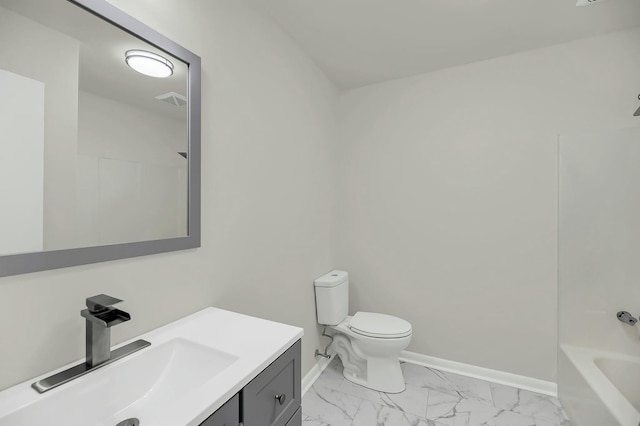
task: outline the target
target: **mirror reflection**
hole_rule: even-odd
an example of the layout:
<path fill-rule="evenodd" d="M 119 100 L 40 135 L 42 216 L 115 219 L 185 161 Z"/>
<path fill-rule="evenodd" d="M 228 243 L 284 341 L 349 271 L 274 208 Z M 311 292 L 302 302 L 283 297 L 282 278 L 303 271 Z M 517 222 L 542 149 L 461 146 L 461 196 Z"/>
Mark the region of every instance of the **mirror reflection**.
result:
<path fill-rule="evenodd" d="M 0 212 L 0 255 L 23 253 L 187 236 L 188 140 L 188 65 L 67 1 L 17 0 L 0 0 L 0 196 L 3 200 Z"/>

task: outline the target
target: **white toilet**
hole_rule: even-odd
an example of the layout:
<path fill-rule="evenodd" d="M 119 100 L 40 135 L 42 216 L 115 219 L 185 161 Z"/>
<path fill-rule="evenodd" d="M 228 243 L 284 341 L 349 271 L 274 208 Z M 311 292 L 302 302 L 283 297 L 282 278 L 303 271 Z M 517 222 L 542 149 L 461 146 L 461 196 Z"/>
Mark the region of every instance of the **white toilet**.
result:
<path fill-rule="evenodd" d="M 405 384 L 398 356 L 410 343 L 412 334 L 411 324 L 403 319 L 388 315 L 366 312 L 359 312 L 352 316 L 348 316 L 349 296 L 348 272 L 335 270 L 315 280 L 315 291 L 318 323 L 331 327 L 333 339 L 332 346 L 341 360 L 344 367 L 343 373 L 345 378 L 354 383 L 379 391 L 389 393 L 398 393 L 404 391 Z"/>

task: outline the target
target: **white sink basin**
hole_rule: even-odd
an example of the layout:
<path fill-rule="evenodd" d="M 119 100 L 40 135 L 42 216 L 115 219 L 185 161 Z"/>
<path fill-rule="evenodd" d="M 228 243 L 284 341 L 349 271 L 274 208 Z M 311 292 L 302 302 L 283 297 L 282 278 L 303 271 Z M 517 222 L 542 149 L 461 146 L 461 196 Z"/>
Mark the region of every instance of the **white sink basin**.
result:
<path fill-rule="evenodd" d="M 163 411 L 194 393 L 215 376 L 235 362 L 239 357 L 183 339 L 176 338 L 157 346 L 153 345 L 108 366 L 99 369 L 49 392 L 33 402 L 0 419 L 0 426 L 59 424 L 67 426 L 114 426 L 127 418 L 138 418 L 141 426 L 154 424 L 147 413 L 153 413 L 152 418 L 161 417 Z"/>
<path fill-rule="evenodd" d="M 0 392 L 0 426 L 62 425 L 67 426 L 116 426 L 119 422 L 131 418 L 138 418 L 141 426 L 198 426 L 240 390 L 303 335 L 302 329 L 215 308 L 208 308 L 199 312 L 139 336 L 123 344 L 139 339 L 151 342 L 150 346 L 42 394 L 32 388 L 31 384 L 77 364 L 73 363 Z"/>

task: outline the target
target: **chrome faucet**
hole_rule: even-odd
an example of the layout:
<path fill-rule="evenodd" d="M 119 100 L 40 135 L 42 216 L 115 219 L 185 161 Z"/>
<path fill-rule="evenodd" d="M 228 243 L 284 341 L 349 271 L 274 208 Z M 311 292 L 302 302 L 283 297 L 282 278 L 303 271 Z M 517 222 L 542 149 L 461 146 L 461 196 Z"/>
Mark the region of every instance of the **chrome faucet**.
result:
<path fill-rule="evenodd" d="M 111 338 L 110 327 L 131 320 L 130 314 L 112 307 L 123 300 L 102 294 L 85 299 L 87 308 L 81 311 L 81 316 L 86 319 L 86 361 L 54 375 L 33 383 L 32 387 L 40 393 L 45 392 L 86 374 L 151 345 L 148 341 L 138 340 L 111 351 Z"/>
<path fill-rule="evenodd" d="M 107 295 L 102 294 L 85 299 L 87 308 L 81 311 L 81 316 L 86 319 L 86 362 L 89 366 L 94 367 L 110 359 L 111 351 L 111 327 L 131 319 L 128 313 L 112 307 L 113 305 L 123 301 Z"/>

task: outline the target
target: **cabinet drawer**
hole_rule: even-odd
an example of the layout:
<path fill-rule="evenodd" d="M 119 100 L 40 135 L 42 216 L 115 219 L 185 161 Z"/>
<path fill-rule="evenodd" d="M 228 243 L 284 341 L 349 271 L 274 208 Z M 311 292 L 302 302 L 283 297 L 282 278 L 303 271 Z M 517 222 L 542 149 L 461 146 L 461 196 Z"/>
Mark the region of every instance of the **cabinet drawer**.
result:
<path fill-rule="evenodd" d="M 286 425 L 287 426 L 302 426 L 302 412 L 300 407 L 294 415 L 289 421 Z"/>
<path fill-rule="evenodd" d="M 301 342 L 298 341 L 282 355 L 270 365 L 243 389 L 242 420 L 245 426 L 285 426 L 301 405 L 301 367 L 300 363 Z"/>
<path fill-rule="evenodd" d="M 239 416 L 240 412 L 239 403 L 239 395 L 236 395 L 228 401 L 201 424 L 199 426 L 239 426 Z"/>

